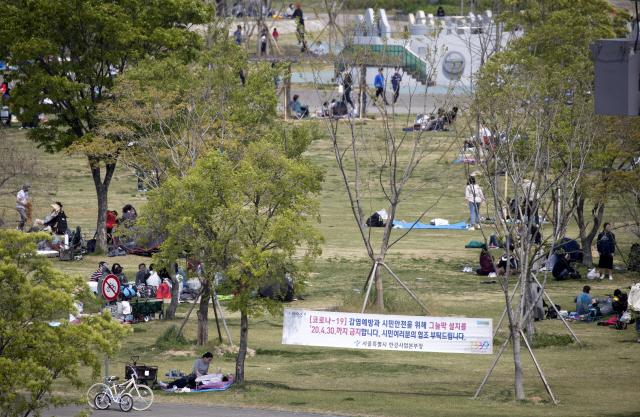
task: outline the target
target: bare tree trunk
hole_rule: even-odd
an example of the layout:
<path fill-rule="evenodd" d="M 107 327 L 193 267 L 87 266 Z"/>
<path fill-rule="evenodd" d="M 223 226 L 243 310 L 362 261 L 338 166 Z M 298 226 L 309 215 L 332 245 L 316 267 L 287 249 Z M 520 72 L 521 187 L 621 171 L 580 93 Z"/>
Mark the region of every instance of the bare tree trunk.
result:
<path fill-rule="evenodd" d="M 532 286 L 531 271 L 529 270 L 526 276 L 525 282 L 526 284 L 525 292 L 525 296 L 524 311 L 528 311 L 533 304 L 534 298 L 532 290 Z M 532 313 L 527 316 L 525 321 L 526 325 L 526 329 L 527 335 L 530 341 L 534 341 L 535 333 L 534 314 Z"/>
<path fill-rule="evenodd" d="M 211 297 L 211 293 L 210 284 L 207 282 L 203 284 L 203 291 L 201 296 L 199 309 L 197 312 L 198 321 L 197 338 L 196 346 L 202 346 L 208 343 L 208 302 Z"/>
<path fill-rule="evenodd" d="M 382 268 L 377 268 L 375 272 L 375 284 L 376 302 L 376 306 L 381 313 L 384 309 L 383 285 L 382 282 Z"/>
<path fill-rule="evenodd" d="M 585 198 L 580 198 L 576 206 L 576 218 L 580 232 L 581 248 L 582 246 L 583 258 L 582 265 L 589 267 L 593 265 L 592 250 L 591 252 L 592 243 L 598 232 L 602 221 L 605 205 L 601 203 L 591 212 L 593 223 L 590 231 L 586 234 L 586 225 L 584 213 Z"/>
<path fill-rule="evenodd" d="M 172 287 L 171 294 L 171 302 L 169 307 L 166 309 L 166 319 L 175 318 L 175 313 L 178 305 L 179 297 L 179 282 L 176 277 L 175 273 L 171 278 Z"/>
<path fill-rule="evenodd" d="M 515 397 L 517 399 L 525 399 L 524 391 L 523 386 L 523 369 L 521 360 L 521 356 L 520 347 L 521 339 L 520 335 L 518 331 L 515 327 L 511 327 L 514 357 L 515 371 L 514 383 Z"/>
<path fill-rule="evenodd" d="M 241 312 L 241 332 L 240 339 L 239 350 L 238 354 L 236 358 L 236 370 L 235 381 L 240 383 L 244 382 L 244 365 L 246 354 L 248 342 L 248 318 L 245 312 Z"/>
<path fill-rule="evenodd" d="M 108 201 L 108 191 L 111 179 L 115 170 L 116 163 L 110 163 L 105 165 L 105 176 L 103 181 L 101 178 L 101 169 L 99 161 L 90 158 L 89 161 L 96 191 L 98 202 L 97 230 L 96 234 L 97 246 L 104 252 L 108 252 L 107 239 L 107 229 L 106 225 L 107 221 Z"/>

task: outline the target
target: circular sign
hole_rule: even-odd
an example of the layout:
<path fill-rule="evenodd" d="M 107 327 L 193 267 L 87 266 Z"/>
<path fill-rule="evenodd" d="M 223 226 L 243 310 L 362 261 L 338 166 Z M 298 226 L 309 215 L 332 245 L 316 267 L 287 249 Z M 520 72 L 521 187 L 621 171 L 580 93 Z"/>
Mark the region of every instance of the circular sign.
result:
<path fill-rule="evenodd" d="M 460 74 L 464 70 L 465 64 L 465 59 L 463 55 L 458 52 L 452 51 L 445 55 L 443 62 L 443 69 L 450 74 Z"/>
<path fill-rule="evenodd" d="M 106 276 L 102 282 L 102 294 L 105 299 L 109 301 L 112 301 L 116 299 L 120 291 L 120 283 L 118 277 L 112 274 Z"/>

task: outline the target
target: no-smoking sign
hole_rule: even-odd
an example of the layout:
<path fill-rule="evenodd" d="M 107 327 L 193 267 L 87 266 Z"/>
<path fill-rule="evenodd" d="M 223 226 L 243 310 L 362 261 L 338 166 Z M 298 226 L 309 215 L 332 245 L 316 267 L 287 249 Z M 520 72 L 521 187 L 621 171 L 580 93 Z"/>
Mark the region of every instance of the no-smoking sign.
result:
<path fill-rule="evenodd" d="M 120 283 L 118 277 L 112 274 L 110 274 L 104 278 L 99 286 L 101 293 L 100 295 L 105 299 L 109 301 L 112 301 L 116 299 L 120 291 Z"/>

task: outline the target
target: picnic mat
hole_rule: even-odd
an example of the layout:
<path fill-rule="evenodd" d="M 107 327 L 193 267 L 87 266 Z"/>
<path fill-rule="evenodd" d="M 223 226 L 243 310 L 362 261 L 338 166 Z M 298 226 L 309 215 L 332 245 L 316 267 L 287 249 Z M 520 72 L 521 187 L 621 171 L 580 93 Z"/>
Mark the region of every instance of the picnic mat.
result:
<path fill-rule="evenodd" d="M 465 158 L 463 159 L 458 159 L 454 160 L 454 163 L 462 163 L 460 162 L 467 163 L 474 163 L 475 161 L 475 159 Z M 480 163 L 485 162 L 485 160 L 484 159 L 480 159 Z"/>
<path fill-rule="evenodd" d="M 413 223 L 403 223 L 399 221 L 393 221 L 394 228 L 402 229 L 410 229 L 413 225 L 413 229 L 448 229 L 465 230 L 467 226 L 466 222 L 462 222 L 454 224 L 438 226 L 430 225 L 425 224 L 417 222 Z"/>
<path fill-rule="evenodd" d="M 192 389 L 188 392 L 192 393 L 201 392 L 220 391 L 224 391 L 235 381 L 231 380 L 232 381 L 226 381 L 220 382 L 204 385 L 200 385 L 198 390 Z M 169 392 L 173 392 L 173 390 L 168 388 L 164 388 L 163 391 Z M 179 393 L 182 393 L 182 391 L 175 391 Z"/>

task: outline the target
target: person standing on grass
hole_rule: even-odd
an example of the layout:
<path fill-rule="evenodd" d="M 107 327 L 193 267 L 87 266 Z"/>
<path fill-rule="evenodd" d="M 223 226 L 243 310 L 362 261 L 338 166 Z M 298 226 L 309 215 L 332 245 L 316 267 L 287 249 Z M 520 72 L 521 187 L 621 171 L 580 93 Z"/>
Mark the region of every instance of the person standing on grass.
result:
<path fill-rule="evenodd" d="M 404 83 L 402 81 L 402 75 L 399 71 L 399 67 L 395 66 L 395 72 L 391 78 L 392 86 L 394 93 L 394 99 L 393 101 L 395 106 L 397 106 L 397 102 L 400 91 L 400 86 L 401 84 L 403 88 L 404 87 Z"/>
<path fill-rule="evenodd" d="M 616 245 L 615 236 L 611 231 L 610 223 L 606 223 L 604 223 L 603 230 L 598 236 L 597 241 L 597 249 L 600 256 L 598 267 L 601 269 L 601 274 L 600 279 L 604 279 L 607 269 L 609 273 L 609 280 L 612 280 L 613 258 L 615 254 Z"/>
<path fill-rule="evenodd" d="M 237 29 L 233 34 L 233 35 L 236 39 L 236 43 L 239 45 L 242 45 L 242 26 L 238 24 Z"/>
<path fill-rule="evenodd" d="M 297 4 L 297 8 L 293 11 L 292 18 L 297 22 L 297 28 L 298 44 L 302 44 L 302 52 L 306 52 L 306 45 L 304 37 L 304 32 L 305 30 L 303 13 L 301 9 L 300 4 Z"/>
<path fill-rule="evenodd" d="M 351 98 L 351 94 L 353 82 L 351 75 L 348 69 L 349 68 L 347 68 L 343 77 L 343 89 L 344 87 L 343 101 L 345 101 L 349 103 L 352 107 L 353 108 L 355 108 L 354 104 Z"/>
<path fill-rule="evenodd" d="M 278 34 L 277 28 L 274 28 L 273 31 L 272 35 L 276 43 L 277 41 L 278 43 L 279 32 Z"/>
<path fill-rule="evenodd" d="M 17 194 L 16 201 L 16 209 L 20 215 L 21 219 L 19 225 L 17 226 L 17 230 L 23 230 L 24 225 L 27 221 L 28 217 L 26 213 L 26 206 L 29 202 L 28 193 L 30 189 L 30 183 L 25 183 L 22 188 Z"/>
<path fill-rule="evenodd" d="M 480 207 L 484 201 L 484 197 L 481 188 L 477 185 L 473 176 L 470 176 L 465 191 L 465 199 L 468 203 L 470 212 L 470 224 L 467 228 L 467 230 L 475 230 L 475 226 L 479 227 L 480 221 Z"/>
<path fill-rule="evenodd" d="M 267 29 L 263 29 L 262 34 L 260 38 L 261 46 L 261 54 L 262 56 L 266 54 L 267 48 Z"/>
<path fill-rule="evenodd" d="M 387 101 L 385 96 L 384 91 L 385 82 L 383 74 L 383 68 L 379 68 L 378 75 L 377 74 L 374 80 L 374 85 L 376 88 L 376 100 L 382 95 L 385 105 L 390 105 Z"/>
<path fill-rule="evenodd" d="M 525 208 L 525 212 L 524 214 L 528 221 L 533 216 L 535 223 L 539 223 L 538 204 L 540 199 L 540 195 L 538 194 L 536 185 L 530 180 L 523 176 L 522 188 L 523 194 L 522 198 L 521 203 Z"/>

